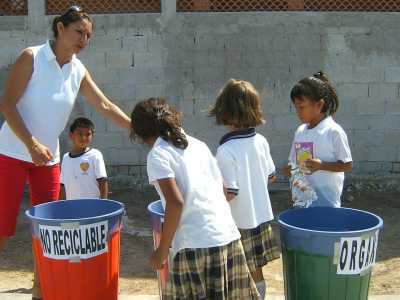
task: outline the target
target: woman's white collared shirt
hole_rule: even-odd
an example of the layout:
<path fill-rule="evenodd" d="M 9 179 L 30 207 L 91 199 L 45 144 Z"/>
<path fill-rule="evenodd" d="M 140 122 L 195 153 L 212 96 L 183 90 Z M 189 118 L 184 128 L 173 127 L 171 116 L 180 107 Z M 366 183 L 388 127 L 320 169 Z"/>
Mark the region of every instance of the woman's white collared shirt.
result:
<path fill-rule="evenodd" d="M 53 155 L 53 159 L 49 164 L 55 164 L 60 162 L 59 143 L 58 138 L 67 123 L 78 93 L 80 88 L 80 84 L 86 73 L 86 69 L 79 59 L 73 56 L 70 62 L 60 67 L 52 50 L 48 40 L 45 44 L 29 48 L 33 53 L 34 60 L 33 65 L 33 73 L 22 96 L 17 104 L 17 108 L 26 126 L 32 135 L 41 143 L 50 149 Z M 14 133 L 5 121 L 0 131 L 0 153 L 10 157 L 25 161 L 32 162 L 31 157 L 26 147 L 23 143 Z"/>

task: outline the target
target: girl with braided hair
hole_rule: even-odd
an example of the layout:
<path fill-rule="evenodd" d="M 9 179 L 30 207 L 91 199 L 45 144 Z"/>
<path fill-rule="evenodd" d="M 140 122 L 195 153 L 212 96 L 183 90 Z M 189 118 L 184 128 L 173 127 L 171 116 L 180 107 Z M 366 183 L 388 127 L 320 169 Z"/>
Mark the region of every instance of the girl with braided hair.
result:
<path fill-rule="evenodd" d="M 295 107 L 298 117 L 303 124 L 296 130 L 289 157 L 289 165 L 284 169 L 285 173 L 289 175 L 290 166 L 303 166 L 306 171 L 306 177 L 317 194 L 318 198 L 311 206 L 321 206 L 340 207 L 344 178 L 344 172 L 348 172 L 352 170 L 352 157 L 346 133 L 343 129 L 333 118 L 339 106 L 339 100 L 336 92 L 334 88 L 323 72 L 318 72 L 312 76 L 301 79 L 291 90 L 291 100 Z"/>

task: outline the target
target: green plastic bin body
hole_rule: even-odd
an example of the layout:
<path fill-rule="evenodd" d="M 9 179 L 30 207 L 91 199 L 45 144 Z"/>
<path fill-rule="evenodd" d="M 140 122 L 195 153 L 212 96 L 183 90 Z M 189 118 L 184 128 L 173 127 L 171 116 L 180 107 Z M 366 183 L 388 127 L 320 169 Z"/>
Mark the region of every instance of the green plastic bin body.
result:
<path fill-rule="evenodd" d="M 280 227 L 286 300 L 367 300 L 371 275 L 371 269 L 376 259 L 379 231 L 383 226 L 383 220 L 379 217 L 368 212 L 346 208 L 312 207 L 304 209 L 294 209 L 286 211 L 279 215 L 279 223 Z"/>

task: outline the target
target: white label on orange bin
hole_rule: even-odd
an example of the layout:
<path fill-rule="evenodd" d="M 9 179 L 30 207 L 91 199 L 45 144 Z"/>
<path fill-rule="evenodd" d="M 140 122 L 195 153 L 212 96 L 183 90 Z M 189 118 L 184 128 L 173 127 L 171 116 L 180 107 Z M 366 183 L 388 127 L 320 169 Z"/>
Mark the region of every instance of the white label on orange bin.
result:
<path fill-rule="evenodd" d="M 364 273 L 366 270 L 374 265 L 376 260 L 376 254 L 378 243 L 378 237 L 379 231 L 376 231 L 375 234 L 368 237 L 351 237 L 341 238 L 340 242 L 339 255 L 339 259 L 337 263 L 337 274 L 350 275 L 354 275 Z"/>
<path fill-rule="evenodd" d="M 53 226 L 39 225 L 40 239 L 44 256 L 50 258 L 60 260 L 69 259 L 72 257 L 78 257 L 81 259 L 88 259 L 102 254 L 108 251 L 107 237 L 108 233 L 108 221 L 103 221 L 101 222 L 85 225 L 81 225 L 75 228 L 66 229 L 61 226 Z"/>

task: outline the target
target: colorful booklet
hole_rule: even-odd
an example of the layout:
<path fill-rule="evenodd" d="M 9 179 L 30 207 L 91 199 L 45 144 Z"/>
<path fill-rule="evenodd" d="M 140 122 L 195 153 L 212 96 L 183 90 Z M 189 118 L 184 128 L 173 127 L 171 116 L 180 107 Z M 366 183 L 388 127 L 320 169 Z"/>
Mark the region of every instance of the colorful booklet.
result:
<path fill-rule="evenodd" d="M 313 152 L 313 142 L 296 142 L 295 144 L 296 162 L 299 166 L 303 165 L 306 160 L 311 159 L 314 157 Z"/>

